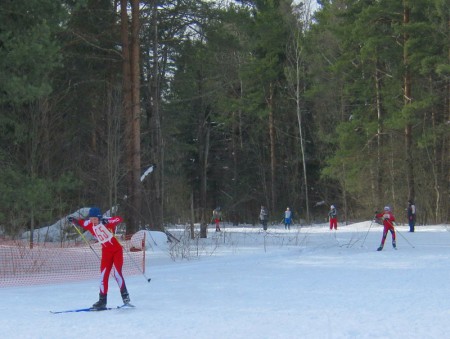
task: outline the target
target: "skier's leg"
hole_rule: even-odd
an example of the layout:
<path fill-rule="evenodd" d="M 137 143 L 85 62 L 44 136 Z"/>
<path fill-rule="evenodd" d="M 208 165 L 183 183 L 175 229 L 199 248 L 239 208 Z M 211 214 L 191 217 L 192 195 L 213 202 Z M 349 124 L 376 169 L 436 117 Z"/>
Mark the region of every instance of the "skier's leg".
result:
<path fill-rule="evenodd" d="M 104 309 L 107 304 L 107 300 L 108 286 L 109 276 L 112 266 L 112 259 L 110 255 L 107 251 L 102 251 L 101 263 L 100 268 L 101 272 L 100 281 L 100 287 L 99 300 L 91 306 L 96 309 Z"/>
<path fill-rule="evenodd" d="M 410 232 L 414 232 L 414 228 L 415 224 L 414 220 L 409 220 L 409 222 Z"/>
<path fill-rule="evenodd" d="M 113 264 L 113 253 L 112 253 L 108 251 L 104 250 L 102 251 L 101 264 L 101 274 L 100 289 L 100 293 L 105 295 L 108 293 L 109 277 Z"/>
<path fill-rule="evenodd" d="M 381 244 L 383 247 L 387 236 L 387 231 L 388 233 L 387 229 L 384 229 L 382 239 Z"/>
<path fill-rule="evenodd" d="M 114 277 L 118 285 L 120 290 L 125 286 L 125 282 L 122 271 L 123 265 L 123 250 L 119 250 L 114 253 L 113 260 L 115 270 L 114 271 Z"/>
<path fill-rule="evenodd" d="M 123 249 L 121 249 L 114 253 L 114 266 L 115 270 L 114 272 L 114 276 L 118 284 L 120 291 L 124 304 L 128 304 L 130 301 L 129 293 L 128 293 L 124 277 L 122 272 L 123 264 Z"/>
<path fill-rule="evenodd" d="M 378 249 L 376 250 L 381 251 L 383 249 L 384 245 L 387 235 L 388 229 L 385 227 L 384 227 L 381 243 Z"/>

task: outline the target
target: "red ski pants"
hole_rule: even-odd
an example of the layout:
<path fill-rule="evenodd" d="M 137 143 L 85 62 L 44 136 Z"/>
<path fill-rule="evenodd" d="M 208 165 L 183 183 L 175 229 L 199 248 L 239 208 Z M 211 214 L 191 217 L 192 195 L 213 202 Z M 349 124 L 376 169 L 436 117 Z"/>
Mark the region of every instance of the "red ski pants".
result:
<path fill-rule="evenodd" d="M 216 230 L 220 230 L 220 219 L 216 218 L 215 221 Z"/>
<path fill-rule="evenodd" d="M 100 293 L 106 295 L 108 292 L 108 288 L 109 278 L 111 271 L 114 265 L 114 277 L 117 282 L 119 287 L 121 291 L 125 286 L 125 281 L 122 273 L 123 261 L 123 250 L 121 246 L 116 248 L 110 249 L 102 249 L 101 265 L 100 268 L 101 272 L 100 289 Z"/>
<path fill-rule="evenodd" d="M 331 231 L 334 227 L 335 231 L 337 228 L 337 218 L 330 218 L 330 229 Z"/>
<path fill-rule="evenodd" d="M 395 229 L 394 229 L 393 225 L 390 225 L 386 223 L 385 222 L 384 227 L 382 239 L 381 244 L 383 247 L 387 236 L 388 231 L 390 231 L 392 235 L 392 241 L 394 242 L 396 239 Z"/>

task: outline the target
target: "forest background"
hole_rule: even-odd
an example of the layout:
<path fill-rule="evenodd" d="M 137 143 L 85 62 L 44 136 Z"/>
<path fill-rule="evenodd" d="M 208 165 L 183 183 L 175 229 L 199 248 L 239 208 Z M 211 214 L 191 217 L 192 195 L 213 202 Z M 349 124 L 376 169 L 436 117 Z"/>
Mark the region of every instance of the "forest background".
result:
<path fill-rule="evenodd" d="M 419 224 L 449 222 L 450 211 L 450 10 L 446 0 L 326 0 L 316 3 L 281 0 L 230 1 L 170 0 L 8 0 L 0 2 L 0 234 L 15 236 L 26 230 L 46 226 L 83 206 L 116 207 L 127 223 L 127 234 L 143 228 L 160 229 L 166 224 L 199 222 L 205 227 L 210 222 L 213 209 L 220 206 L 225 220 L 235 223 L 256 223 L 261 205 L 268 206 L 271 221 L 279 223 L 287 206 L 292 209 L 295 219 L 306 223 L 325 220 L 330 203 L 338 206 L 340 222 L 371 219 L 375 210 L 390 204 L 401 221 L 409 198 L 416 201 Z M 141 180 L 142 173 L 155 163 L 154 171 Z"/>

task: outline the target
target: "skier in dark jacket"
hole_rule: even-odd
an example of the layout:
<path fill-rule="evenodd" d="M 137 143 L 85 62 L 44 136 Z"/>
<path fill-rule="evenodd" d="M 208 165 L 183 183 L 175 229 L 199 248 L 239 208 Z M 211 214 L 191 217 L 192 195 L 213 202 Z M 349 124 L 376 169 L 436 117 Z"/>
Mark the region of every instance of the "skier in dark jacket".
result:
<path fill-rule="evenodd" d="M 416 218 L 416 207 L 413 201 L 411 200 L 408 201 L 407 213 L 408 221 L 410 229 L 409 233 L 410 232 L 414 232 L 415 228 Z"/>
<path fill-rule="evenodd" d="M 268 213 L 267 209 L 263 206 L 261 206 L 260 215 L 259 213 L 259 218 L 260 220 L 264 230 L 267 230 Z"/>

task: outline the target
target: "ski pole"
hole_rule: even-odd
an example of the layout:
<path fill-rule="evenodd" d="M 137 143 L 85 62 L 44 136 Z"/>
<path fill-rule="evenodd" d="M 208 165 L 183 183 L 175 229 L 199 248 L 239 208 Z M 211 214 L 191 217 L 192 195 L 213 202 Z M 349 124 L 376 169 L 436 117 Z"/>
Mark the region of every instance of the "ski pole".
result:
<path fill-rule="evenodd" d="M 415 248 L 415 246 L 414 246 L 409 242 L 405 236 L 394 227 L 394 228 L 396 232 L 396 233 L 400 234 L 405 241 L 413 248 Z M 392 224 L 396 226 L 396 224 L 394 223 Z"/>
<path fill-rule="evenodd" d="M 147 281 L 148 282 L 152 281 L 151 280 L 151 278 L 148 278 L 145 273 L 146 272 L 141 271 L 141 267 L 139 266 L 131 255 L 126 249 L 120 241 L 116 238 L 117 240 L 122 247 L 124 251 L 125 251 L 132 262 L 138 270 L 144 277 Z"/>
<path fill-rule="evenodd" d="M 369 232 L 373 223 L 373 221 L 372 219 L 370 226 L 369 224 L 369 228 L 365 236 L 362 244 L 361 247 L 362 248 L 365 242 Z"/>
<path fill-rule="evenodd" d="M 133 263 L 136 267 L 141 273 L 147 281 L 148 282 L 152 281 L 151 280 L 151 278 L 148 278 L 145 273 L 146 272 L 141 271 L 141 267 L 136 263 L 134 259 L 128 251 L 124 249 L 125 251 Z"/>
<path fill-rule="evenodd" d="M 101 262 L 101 259 L 97 252 L 95 251 L 84 235 L 72 221 L 71 224 L 75 229 L 80 236 L 81 236 L 84 241 L 90 248 Z"/>

